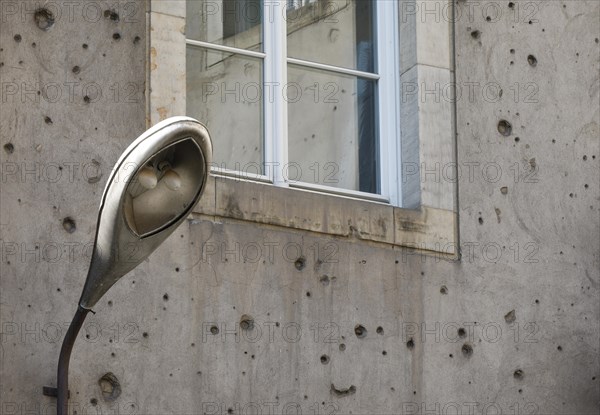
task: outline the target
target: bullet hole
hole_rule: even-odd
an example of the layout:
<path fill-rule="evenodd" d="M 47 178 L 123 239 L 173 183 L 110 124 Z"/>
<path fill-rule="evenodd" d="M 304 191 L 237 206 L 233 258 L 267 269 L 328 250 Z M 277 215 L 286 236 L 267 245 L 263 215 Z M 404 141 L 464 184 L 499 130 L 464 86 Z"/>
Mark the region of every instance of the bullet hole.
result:
<path fill-rule="evenodd" d="M 479 217 L 478 220 L 478 221 L 481 226 L 484 222 L 482 217 Z"/>
<path fill-rule="evenodd" d="M 296 269 L 300 271 L 301 270 L 305 268 L 306 264 L 306 260 L 304 257 L 300 257 L 295 261 L 294 265 Z"/>
<path fill-rule="evenodd" d="M 524 373 L 521 369 L 517 369 L 513 374 L 514 378 L 518 380 L 522 380 L 524 377 Z"/>
<path fill-rule="evenodd" d="M 149 336 L 150 335 L 146 332 L 143 332 L 142 334 L 143 338 L 148 338 Z"/>
<path fill-rule="evenodd" d="M 487 16 L 486 19 L 487 22 L 491 22 L 491 17 L 489 16 Z"/>
<path fill-rule="evenodd" d="M 114 303 L 110 300 L 107 302 L 108 306 L 112 306 L 113 304 Z"/>
<path fill-rule="evenodd" d="M 386 356 L 387 355 L 387 351 L 383 350 L 385 351 L 382 351 L 382 355 Z"/>
<path fill-rule="evenodd" d="M 177 266 L 175 269 L 176 272 L 179 272 L 180 270 L 179 266 L 178 268 Z"/>
<path fill-rule="evenodd" d="M 449 354 L 449 358 L 453 358 L 453 354 Z"/>
<path fill-rule="evenodd" d="M 75 66 L 72 68 L 72 72 L 76 74 L 79 74 L 80 72 L 80 68 L 79 66 Z"/>
<path fill-rule="evenodd" d="M 327 275 L 323 275 L 319 280 L 323 286 L 328 286 L 330 282 L 330 280 L 328 276 Z"/>
<path fill-rule="evenodd" d="M 505 120 L 500 120 L 497 126 L 497 128 L 498 132 L 505 137 L 508 136 L 512 133 L 512 126 L 509 122 Z"/>
<path fill-rule="evenodd" d="M 461 353 L 462 351 L 463 356 L 468 357 L 472 356 L 473 352 L 473 348 L 469 343 L 465 343 L 461 348 Z"/>
<path fill-rule="evenodd" d="M 504 316 L 506 323 L 511 324 L 515 321 L 516 321 L 516 313 L 514 309 L 510 311 Z"/>
<path fill-rule="evenodd" d="M 458 336 L 462 338 L 466 337 L 466 330 L 463 328 L 459 328 L 457 332 Z"/>
<path fill-rule="evenodd" d="M 169 297 L 167 293 L 166 292 L 163 296 L 163 300 L 166 301 L 170 300 L 169 299 Z"/>
<path fill-rule="evenodd" d="M 96 398 L 91 398 L 90 400 L 90 404 L 93 406 L 97 406 L 98 402 Z"/>
<path fill-rule="evenodd" d="M 57 288 L 57 292 L 61 292 L 61 288 Z"/>
<path fill-rule="evenodd" d="M 36 48 L 37 46 L 37 45 L 34 41 L 31 45 L 32 48 Z"/>
<path fill-rule="evenodd" d="M 536 67 L 537 65 L 537 59 L 532 55 L 528 55 L 527 60 L 530 66 L 532 67 Z"/>
<path fill-rule="evenodd" d="M 367 330 L 364 326 L 360 325 L 356 325 L 354 329 L 355 335 L 359 338 L 365 338 L 367 334 Z"/>
<path fill-rule="evenodd" d="M 88 49 L 89 45 L 88 47 L 88 44 L 84 44 L 86 43 L 82 44 L 82 48 L 84 49 Z"/>
<path fill-rule="evenodd" d="M 476 30 L 471 32 L 471 37 L 474 39 L 479 39 L 481 36 L 481 32 L 478 30 Z"/>
<path fill-rule="evenodd" d="M 241 318 L 240 323 L 240 327 L 244 330 L 252 330 L 254 327 L 254 320 L 252 316 L 247 315 L 243 315 Z"/>
<path fill-rule="evenodd" d="M 590 186 L 588 184 L 584 184 L 584 188 L 586 189 Z"/>
<path fill-rule="evenodd" d="M 45 8 L 38 8 L 34 13 L 34 20 L 38 28 L 42 30 L 46 31 L 55 23 L 55 19 L 53 13 L 49 10 Z"/>
<path fill-rule="evenodd" d="M 380 326 L 378 326 L 376 330 L 376 333 L 382 335 L 384 334 L 384 329 Z"/>
<path fill-rule="evenodd" d="M 521 388 L 520 390 L 519 388 L 518 393 L 522 394 L 523 390 Z"/>
<path fill-rule="evenodd" d="M 91 100 L 89 96 L 85 95 L 83 99 L 85 103 L 90 103 Z"/>
<path fill-rule="evenodd" d="M 440 293 L 444 295 L 448 294 L 448 288 L 444 285 L 443 284 L 440 288 Z"/>
<path fill-rule="evenodd" d="M 587 161 L 587 155 L 584 155 L 583 158 L 584 161 Z"/>
<path fill-rule="evenodd" d="M 3 147 L 7 154 L 12 154 L 14 151 L 14 145 L 12 143 L 8 143 L 3 146 Z"/>
<path fill-rule="evenodd" d="M 109 401 L 114 401 L 120 396 L 122 391 L 120 383 L 116 376 L 112 372 L 108 372 L 100 378 L 98 382 L 103 396 L 104 400 Z"/>
<path fill-rule="evenodd" d="M 508 5 L 509 8 L 512 9 L 514 8 L 514 4 L 513 2 L 509 2 Z"/>
<path fill-rule="evenodd" d="M 329 356 L 325 355 L 322 355 L 320 358 L 321 363 L 325 365 L 326 364 L 328 364 L 330 360 Z"/>
<path fill-rule="evenodd" d="M 572 192 L 571 194 L 570 192 L 569 197 L 573 198 L 574 194 Z"/>
<path fill-rule="evenodd" d="M 15 42 L 19 43 L 20 41 L 21 43 L 22 38 L 20 34 L 15 34 L 13 38 Z"/>
<path fill-rule="evenodd" d="M 96 169 L 96 170 L 95 174 L 89 174 L 87 178 L 87 182 L 91 184 L 97 183 L 101 178 L 102 177 L 102 173 L 100 169 L 100 163 L 92 158 L 92 164 Z"/>
<path fill-rule="evenodd" d="M 141 40 L 142 39 L 138 36 L 135 36 L 134 40 L 133 41 L 134 44 L 138 44 Z"/>
<path fill-rule="evenodd" d="M 559 345 L 557 348 L 558 351 L 562 351 L 562 349 L 563 351 L 562 346 Z"/>
<path fill-rule="evenodd" d="M 114 40 L 118 41 L 122 38 L 121 37 L 120 33 L 116 32 L 115 32 L 112 37 L 113 37 Z"/>
<path fill-rule="evenodd" d="M 597 43 L 599 43 L 599 38 L 595 38 L 595 43 L 599 44 Z"/>
<path fill-rule="evenodd" d="M 351 395 L 356 393 L 356 387 L 353 385 L 346 389 L 339 389 L 335 387 L 333 383 L 331 385 L 331 391 L 337 396 L 346 396 Z"/>
<path fill-rule="evenodd" d="M 339 350 L 341 351 L 345 351 L 346 349 L 346 345 L 342 343 L 339 346 Z"/>
<path fill-rule="evenodd" d="M 111 357 L 115 357 L 116 356 L 114 352 L 112 352 L 111 355 Z M 112 340 L 110 340 L 110 343 L 112 343 Z"/>
<path fill-rule="evenodd" d="M 45 116 L 44 119 L 45 123 L 49 125 L 53 124 L 53 122 L 51 118 L 47 116 Z"/>
<path fill-rule="evenodd" d="M 539 300 L 537 298 L 535 301 L 536 304 L 539 304 Z"/>
<path fill-rule="evenodd" d="M 113 10 L 105 10 L 104 13 L 104 17 L 113 21 L 117 22 L 119 21 L 119 17 L 118 13 Z"/>
<path fill-rule="evenodd" d="M 219 333 L 219 328 L 216 326 L 214 325 L 210 327 L 210 330 L 211 334 L 216 335 Z"/>
<path fill-rule="evenodd" d="M 515 137 L 515 142 L 517 142 L 517 144 L 520 140 L 520 138 L 519 137 Z"/>
<path fill-rule="evenodd" d="M 510 53 L 513 54 L 515 54 L 515 50 L 514 49 L 510 49 Z"/>
<path fill-rule="evenodd" d="M 414 340 L 411 338 L 407 341 L 406 345 L 409 350 L 413 350 L 415 346 Z"/>
<path fill-rule="evenodd" d="M 63 223 L 62 224 L 64 229 L 69 233 L 74 233 L 76 230 L 76 224 L 74 220 L 70 217 L 67 217 L 63 219 Z"/>

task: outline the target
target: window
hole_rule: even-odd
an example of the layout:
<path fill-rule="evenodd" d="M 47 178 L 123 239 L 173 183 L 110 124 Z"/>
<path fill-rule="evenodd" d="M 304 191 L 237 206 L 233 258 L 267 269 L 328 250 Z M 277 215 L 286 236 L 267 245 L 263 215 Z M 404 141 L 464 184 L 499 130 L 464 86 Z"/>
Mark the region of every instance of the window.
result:
<path fill-rule="evenodd" d="M 245 0 L 192 0 L 187 2 L 186 36 L 187 40 L 187 114 L 205 122 L 213 138 L 215 172 L 262 181 L 285 187 L 295 187 L 386 202 L 399 206 L 401 201 L 399 107 L 397 2 L 362 0 Z"/>

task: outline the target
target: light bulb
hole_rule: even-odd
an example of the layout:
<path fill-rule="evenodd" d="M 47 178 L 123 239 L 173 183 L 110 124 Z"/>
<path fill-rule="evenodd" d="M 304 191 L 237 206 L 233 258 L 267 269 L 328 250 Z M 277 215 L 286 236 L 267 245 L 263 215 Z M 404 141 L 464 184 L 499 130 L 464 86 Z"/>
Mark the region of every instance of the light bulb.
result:
<path fill-rule="evenodd" d="M 137 175 L 140 185 L 146 189 L 153 189 L 156 187 L 158 180 L 153 168 L 148 166 L 144 166 Z"/>
<path fill-rule="evenodd" d="M 163 179 L 165 184 L 170 190 L 175 191 L 179 190 L 181 186 L 181 178 L 174 170 L 170 169 L 165 172 L 162 181 Z"/>

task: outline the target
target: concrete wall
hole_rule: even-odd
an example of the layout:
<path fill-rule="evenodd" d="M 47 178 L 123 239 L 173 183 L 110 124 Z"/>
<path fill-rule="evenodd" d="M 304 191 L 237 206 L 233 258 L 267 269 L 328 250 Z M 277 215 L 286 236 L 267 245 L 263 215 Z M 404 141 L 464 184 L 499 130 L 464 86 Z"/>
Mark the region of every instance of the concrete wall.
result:
<path fill-rule="evenodd" d="M 255 194 L 240 192 L 228 197 L 224 215 L 195 214 L 155 253 L 107 294 L 81 331 L 71 365 L 71 402 L 76 413 L 279 413 L 299 407 L 303 413 L 545 413 L 596 414 L 600 405 L 598 345 L 600 242 L 599 48 L 598 2 L 456 2 L 455 40 L 456 111 L 459 214 L 462 257 L 454 261 L 389 244 L 365 241 L 358 232 L 326 234 L 258 224 L 238 212 Z M 2 414 L 53 413 L 54 399 L 40 395 L 42 385 L 55 385 L 55 368 L 64 328 L 74 312 L 88 265 L 99 198 L 111 168 L 123 149 L 146 127 L 146 66 L 148 25 L 145 2 L 90 2 L 86 4 L 47 3 L 55 18 L 50 28 L 44 14 L 34 16 L 36 2 L 2 2 L 0 36 L 0 82 L 2 89 L 0 128 L 2 175 L 0 228 L 2 241 L 0 311 L 0 410 Z M 119 380 L 120 394 L 114 401 L 98 382 L 109 371 Z M 161 2 L 156 14 L 175 19 L 174 3 Z M 423 180 L 448 180 L 436 166 L 421 166 L 430 172 Z M 444 18 L 444 10 L 420 15 L 426 6 L 417 3 L 420 20 Z M 220 182 L 205 197 L 219 202 Z M 424 105 L 436 95 L 421 96 Z"/>

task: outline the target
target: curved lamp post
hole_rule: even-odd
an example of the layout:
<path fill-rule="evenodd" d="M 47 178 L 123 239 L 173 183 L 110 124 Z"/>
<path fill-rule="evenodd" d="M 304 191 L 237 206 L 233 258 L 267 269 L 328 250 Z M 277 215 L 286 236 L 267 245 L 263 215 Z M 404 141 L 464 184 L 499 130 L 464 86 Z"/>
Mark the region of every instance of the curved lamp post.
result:
<path fill-rule="evenodd" d="M 144 133 L 129 146 L 118 160 L 105 187 L 100 205 L 93 253 L 87 277 L 76 313 L 63 341 L 58 364 L 57 389 L 44 387 L 44 394 L 58 397 L 57 415 L 68 415 L 68 372 L 70 356 L 74 343 L 86 316 L 109 288 L 146 258 L 169 236 L 188 215 L 203 193 L 208 176 L 212 153 L 211 139 L 206 128 L 199 121 L 186 117 L 174 117 L 161 122 Z"/>

